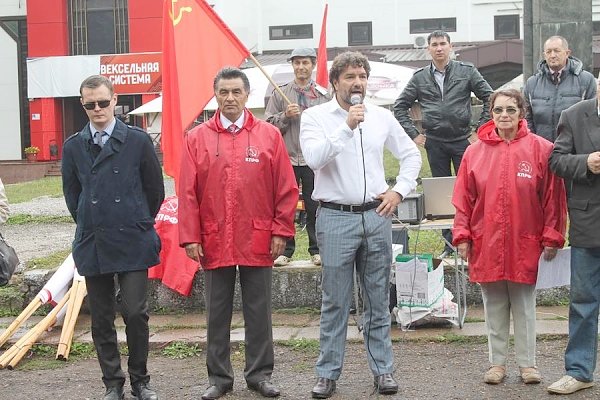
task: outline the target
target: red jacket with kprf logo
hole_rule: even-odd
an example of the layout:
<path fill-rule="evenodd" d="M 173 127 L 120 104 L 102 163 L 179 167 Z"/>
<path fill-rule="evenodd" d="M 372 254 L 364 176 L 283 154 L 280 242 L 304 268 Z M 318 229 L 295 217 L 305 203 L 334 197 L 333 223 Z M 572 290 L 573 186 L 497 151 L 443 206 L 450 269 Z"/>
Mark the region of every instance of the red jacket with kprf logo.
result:
<path fill-rule="evenodd" d="M 188 243 L 201 243 L 204 254 L 201 264 L 204 270 L 235 265 L 252 266 L 272 266 L 273 261 L 270 254 L 271 236 L 294 237 L 294 219 L 298 196 L 298 189 L 293 171 L 280 132 L 272 125 L 256 118 L 246 108 L 244 126 L 236 133 L 227 132 L 221 124 L 219 111 L 207 122 L 191 130 L 185 139 L 179 183 L 179 208 L 178 212 L 179 232 L 179 242 L 182 247 Z"/>
<path fill-rule="evenodd" d="M 462 160 L 455 185 L 452 202 L 456 209 L 453 231 L 453 243 L 457 245 L 464 242 L 471 242 L 471 251 L 469 255 L 469 275 L 472 282 L 492 282 L 502 280 L 535 285 L 537 277 L 538 261 L 544 246 L 562 248 L 566 224 L 566 199 L 563 181 L 549 170 L 548 162 L 552 147 L 552 143 L 530 132 L 525 121 L 521 120 L 516 138 L 508 142 L 498 136 L 493 121 L 486 122 L 478 131 L 479 140 L 467 148 Z"/>

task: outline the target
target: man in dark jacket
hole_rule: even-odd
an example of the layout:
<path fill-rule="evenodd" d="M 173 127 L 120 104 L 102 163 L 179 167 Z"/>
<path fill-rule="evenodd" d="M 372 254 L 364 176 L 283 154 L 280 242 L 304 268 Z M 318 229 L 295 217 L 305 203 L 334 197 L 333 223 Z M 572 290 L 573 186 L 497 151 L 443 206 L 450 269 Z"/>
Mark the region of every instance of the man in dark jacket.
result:
<path fill-rule="evenodd" d="M 538 65 L 538 72 L 527 80 L 524 90 L 524 96 L 526 101 L 527 121 L 530 130 L 552 142 L 556 140 L 557 135 L 556 128 L 562 111 L 582 100 L 595 98 L 596 94 L 595 78 L 590 72 L 583 70 L 583 65 L 581 61 L 571 55 L 566 39 L 560 36 L 552 36 L 544 43 L 544 59 Z"/>
<path fill-rule="evenodd" d="M 156 400 L 158 395 L 148 386 L 150 378 L 147 371 L 148 341 L 149 337 L 147 295 L 147 268 L 159 263 L 160 240 L 154 229 L 154 219 L 164 198 L 162 170 L 149 137 L 143 130 L 126 125 L 113 117 L 117 98 L 111 82 L 103 76 L 93 75 L 84 80 L 80 87 L 81 103 L 89 119 L 89 124 L 65 141 L 63 149 L 62 168 L 63 190 L 67 206 L 77 226 L 73 246 L 73 257 L 79 273 L 85 277 L 92 323 L 92 335 L 106 388 L 104 400 L 120 400 L 124 398 L 125 375 L 122 370 L 114 321 L 118 298 L 126 329 L 129 354 L 128 369 L 133 394 L 139 400 Z M 119 289 L 114 286 L 117 280 Z"/>
<path fill-rule="evenodd" d="M 489 97 L 493 91 L 490 86 L 472 64 L 450 59 L 452 46 L 449 35 L 442 31 L 434 31 L 428 37 L 428 50 L 432 58 L 432 64 L 416 71 L 393 106 L 395 116 L 406 132 L 416 144 L 425 147 L 433 177 L 452 176 L 451 163 L 454 167 L 455 174 L 458 171 L 463 154 L 469 144 L 469 139 L 472 133 L 471 126 L 471 92 L 483 102 L 479 126 L 489 120 Z M 419 132 L 409 115 L 409 110 L 417 100 L 421 108 L 423 133 Z M 452 242 L 451 231 L 445 229 L 444 236 L 447 242 L 441 257 L 451 254 L 453 249 L 448 244 Z"/>
<path fill-rule="evenodd" d="M 600 144 L 600 120 L 598 116 L 598 100 L 590 99 L 579 103 L 562 112 L 557 128 L 557 138 L 549 161 L 550 167 L 557 175 L 572 181 L 572 190 L 568 203 L 570 221 L 569 232 L 569 239 L 571 246 L 571 267 L 569 321 L 569 340 L 565 354 L 565 365 L 566 375 L 548 387 L 549 392 L 559 394 L 568 394 L 593 386 L 594 372 L 596 365 L 598 342 L 598 313 L 600 306 L 600 222 Z"/>

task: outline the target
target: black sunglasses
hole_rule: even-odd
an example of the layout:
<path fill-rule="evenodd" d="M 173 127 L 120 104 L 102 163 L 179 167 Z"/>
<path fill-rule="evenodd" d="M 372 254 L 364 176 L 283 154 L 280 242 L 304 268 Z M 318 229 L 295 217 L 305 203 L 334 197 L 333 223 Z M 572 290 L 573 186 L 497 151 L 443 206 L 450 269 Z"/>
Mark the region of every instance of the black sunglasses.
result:
<path fill-rule="evenodd" d="M 96 108 L 96 104 L 101 108 L 105 108 L 109 106 L 111 101 L 112 100 L 99 100 L 101 101 L 94 102 L 82 103 L 83 107 L 87 110 L 93 110 Z"/>

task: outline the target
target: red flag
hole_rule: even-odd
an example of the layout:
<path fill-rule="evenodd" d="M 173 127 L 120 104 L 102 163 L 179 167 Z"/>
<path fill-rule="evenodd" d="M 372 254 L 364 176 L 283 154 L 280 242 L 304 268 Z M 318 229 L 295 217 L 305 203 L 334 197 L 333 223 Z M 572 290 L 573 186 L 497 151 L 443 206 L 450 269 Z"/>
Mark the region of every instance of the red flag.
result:
<path fill-rule="evenodd" d="M 161 142 L 165 172 L 177 180 L 179 173 L 184 131 L 194 120 L 214 95 L 213 80 L 217 72 L 226 65 L 237 66 L 250 54 L 246 48 L 214 11 L 204 0 L 164 0 L 163 21 L 163 42 L 162 65 L 163 98 Z"/>
<path fill-rule="evenodd" d="M 325 4 L 319 43 L 317 58 L 317 66 L 316 83 L 325 88 L 329 87 L 328 86 L 328 82 L 327 57 L 326 34 L 326 24 L 328 8 L 328 4 Z"/>

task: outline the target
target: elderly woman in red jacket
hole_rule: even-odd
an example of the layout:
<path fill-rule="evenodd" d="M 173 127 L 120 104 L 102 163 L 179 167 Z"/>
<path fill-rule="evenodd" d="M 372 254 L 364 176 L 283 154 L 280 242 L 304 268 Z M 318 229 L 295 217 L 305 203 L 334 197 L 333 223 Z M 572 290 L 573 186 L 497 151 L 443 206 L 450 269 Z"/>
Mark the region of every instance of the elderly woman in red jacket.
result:
<path fill-rule="evenodd" d="M 535 286 L 540 255 L 549 260 L 555 257 L 558 248 L 563 247 L 566 221 L 566 199 L 563 181 L 549 171 L 548 161 L 553 144 L 530 131 L 525 120 L 524 99 L 517 90 L 501 90 L 495 92 L 490 99 L 492 119 L 478 130 L 478 141 L 467 148 L 459 170 L 452 201 L 456 209 L 453 231 L 453 242 L 462 258 L 469 261 L 469 276 L 471 281 L 480 283 L 482 292 L 488 337 L 490 367 L 484 376 L 484 382 L 496 385 L 505 378 L 509 338 L 510 313 L 513 317 L 515 352 L 523 383 L 538 383 L 542 380 L 535 361 L 536 336 L 535 329 Z"/>

